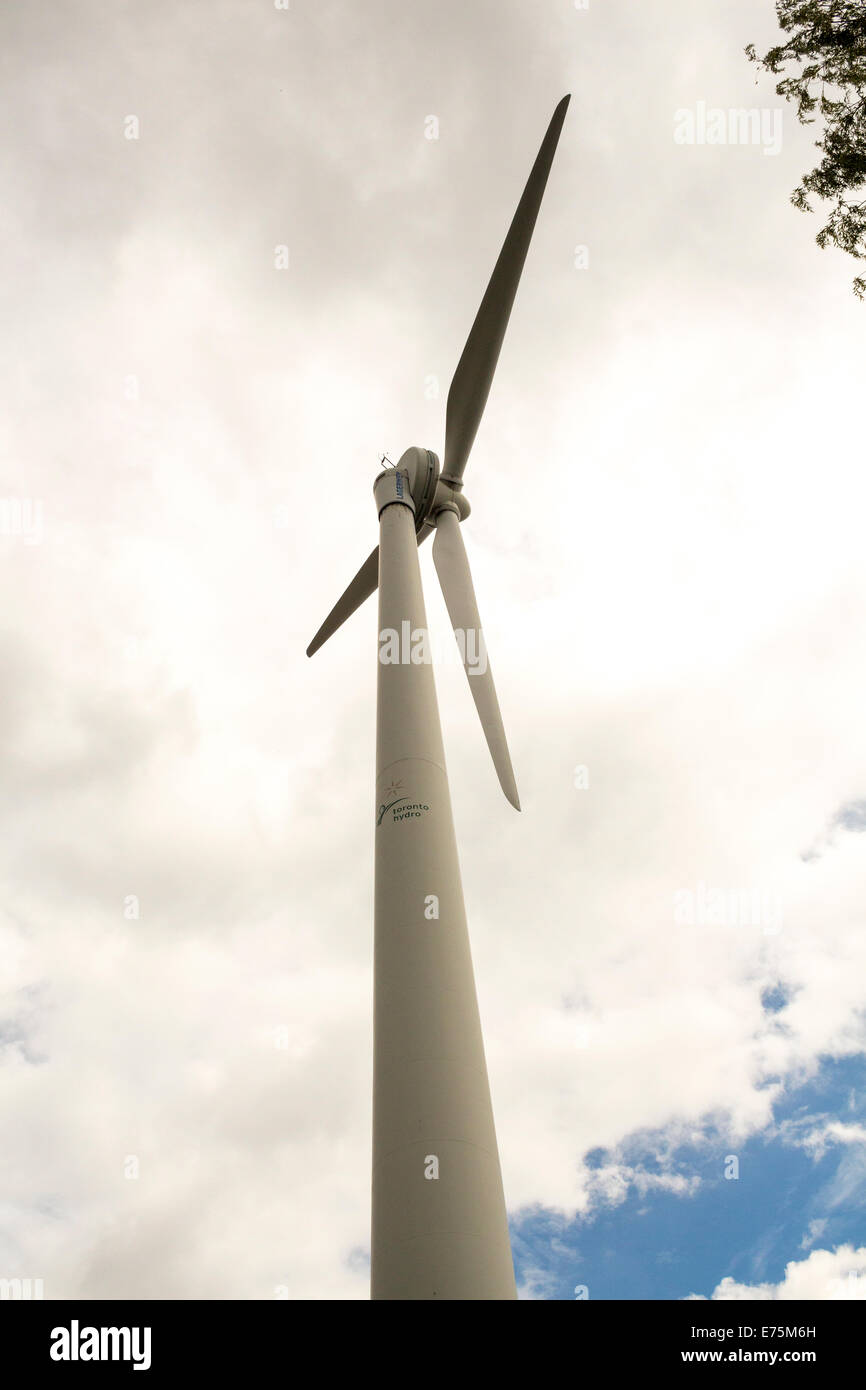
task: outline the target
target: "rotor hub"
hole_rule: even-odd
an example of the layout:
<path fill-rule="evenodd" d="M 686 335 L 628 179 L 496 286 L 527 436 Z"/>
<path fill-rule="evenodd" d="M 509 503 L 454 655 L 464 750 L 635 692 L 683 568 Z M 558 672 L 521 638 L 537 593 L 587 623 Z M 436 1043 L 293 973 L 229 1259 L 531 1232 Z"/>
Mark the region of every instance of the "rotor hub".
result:
<path fill-rule="evenodd" d="M 425 524 L 433 524 L 436 513 L 445 508 L 455 511 L 461 522 L 469 515 L 471 508 L 462 491 L 462 481 L 449 479 L 441 474 L 438 456 L 429 450 L 413 446 L 405 452 L 399 461 L 398 467 L 406 470 L 409 476 L 411 493 L 415 508 L 416 531 L 420 531 Z"/>

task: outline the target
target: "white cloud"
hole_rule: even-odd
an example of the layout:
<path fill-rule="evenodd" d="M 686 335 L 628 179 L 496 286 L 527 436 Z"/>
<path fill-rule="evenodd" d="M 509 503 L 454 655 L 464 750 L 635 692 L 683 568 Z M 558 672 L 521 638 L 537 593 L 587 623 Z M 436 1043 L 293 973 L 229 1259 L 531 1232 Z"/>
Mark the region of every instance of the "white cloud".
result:
<path fill-rule="evenodd" d="M 831 1120 L 805 1134 L 801 1140 L 802 1146 L 817 1158 L 823 1157 L 828 1148 L 834 1144 L 845 1145 L 866 1144 L 866 1127 L 858 1124 L 852 1124 Z"/>
<path fill-rule="evenodd" d="M 673 146 L 670 111 L 702 95 L 727 107 L 754 85 L 740 50 L 755 23 L 747 0 L 731 8 L 722 65 L 718 26 L 683 1 L 667 27 L 594 10 L 538 18 L 517 0 L 497 6 L 496 32 L 457 0 L 429 12 L 387 0 L 380 30 L 345 2 L 272 14 L 225 2 L 200 14 L 156 3 L 130 21 L 84 4 L 67 28 L 10 18 L 8 292 L 1 363 L 8 389 L 0 445 L 9 492 L 43 500 L 44 540 L 30 547 L 0 537 L 5 593 L 0 744 L 4 812 L 3 1157 L 7 1216 L 0 1274 L 45 1277 L 48 1295 L 263 1297 L 365 1297 L 369 1206 L 372 876 L 369 837 L 375 664 L 371 605 L 309 664 L 304 645 L 375 539 L 372 481 L 381 449 L 441 442 L 447 384 L 541 130 L 562 91 L 577 91 L 470 471 L 467 539 L 525 811 L 517 818 L 501 800 L 462 674 L 442 670 L 440 696 L 508 1202 L 577 1211 L 659 1185 L 688 1194 L 691 1175 L 619 1161 L 595 1177 L 581 1156 L 649 1129 L 671 1148 L 717 1124 L 739 1137 L 768 1125 L 776 1096 L 833 1057 L 864 1049 L 863 839 L 849 833 L 811 865 L 797 857 L 839 806 L 856 804 L 866 788 L 861 668 L 863 483 L 857 420 L 838 405 L 858 397 L 862 322 L 845 263 L 819 254 L 787 199 L 810 145 L 795 132 L 778 161 Z M 782 932 L 676 923 L 674 893 L 703 883 L 777 893 L 785 906 Z M 519 103 L 490 58 L 531 63 Z M 445 627 L 429 553 L 421 553 L 431 623 Z M 760 992 L 783 981 L 792 997 L 778 1015 L 761 1012 Z M 140 112 L 142 141 L 121 139 L 125 112 Z M 423 116 L 439 111 L 441 140 L 423 142 Z M 286 240 L 292 268 L 280 279 L 271 253 Z M 572 268 L 575 242 L 590 244 L 590 271 Z M 574 788 L 574 764 L 588 765 L 589 789 Z M 126 1154 L 141 1159 L 139 1178 L 123 1178 Z M 127 895 L 140 898 L 140 919 L 123 918 Z"/>
<path fill-rule="evenodd" d="M 677 1173 L 653 1173 L 640 1166 L 621 1163 L 608 1163 L 596 1169 L 592 1169 L 585 1177 L 587 1199 L 591 1207 L 596 1204 L 615 1206 L 623 1203 L 632 1187 L 641 1197 L 650 1192 L 666 1191 L 682 1196 L 692 1196 L 701 1184 L 698 1175 L 687 1176 Z"/>
<path fill-rule="evenodd" d="M 866 1246 L 856 1249 L 850 1245 L 843 1245 L 832 1250 L 814 1250 L 805 1260 L 788 1262 L 784 1278 L 777 1284 L 750 1285 L 738 1283 L 728 1276 L 722 1279 L 711 1295 L 712 1300 L 866 1300 Z M 689 1298 L 701 1297 L 693 1294 Z"/>
<path fill-rule="evenodd" d="M 821 1237 L 827 1225 L 827 1218 L 816 1218 L 810 1221 L 806 1234 L 803 1237 L 800 1244 L 800 1249 L 808 1249 L 816 1243 Z"/>

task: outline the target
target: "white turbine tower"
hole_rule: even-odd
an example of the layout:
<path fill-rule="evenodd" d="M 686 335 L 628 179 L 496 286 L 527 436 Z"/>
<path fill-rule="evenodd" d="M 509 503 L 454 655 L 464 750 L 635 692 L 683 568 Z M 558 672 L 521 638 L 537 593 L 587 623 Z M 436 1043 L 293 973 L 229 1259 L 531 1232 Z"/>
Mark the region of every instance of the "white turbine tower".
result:
<path fill-rule="evenodd" d="M 433 559 L 502 791 L 517 810 L 519 799 L 492 676 L 486 661 L 476 600 L 459 524 L 470 512 L 462 491 L 462 475 L 481 419 L 569 100 L 566 95 L 554 112 L 452 380 L 447 401 L 444 465 L 427 449 L 411 448 L 373 484 L 380 522 L 380 541 L 307 648 L 310 657 L 378 586 L 380 643 L 392 632 L 397 641 L 379 649 L 377 700 L 374 951 L 374 1059 L 371 1294 L 374 1299 L 500 1300 L 517 1297 L 432 666 L 407 659 L 409 635 L 427 628 L 416 546 L 434 531 Z"/>

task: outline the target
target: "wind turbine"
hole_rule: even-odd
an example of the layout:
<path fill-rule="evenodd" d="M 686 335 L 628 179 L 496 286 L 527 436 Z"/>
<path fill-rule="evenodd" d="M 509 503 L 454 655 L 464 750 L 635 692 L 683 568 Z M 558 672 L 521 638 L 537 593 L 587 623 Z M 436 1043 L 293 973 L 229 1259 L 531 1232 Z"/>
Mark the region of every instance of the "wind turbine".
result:
<path fill-rule="evenodd" d="M 483 412 L 568 104 L 566 95 L 553 114 L 455 372 L 447 398 L 444 467 L 429 449 L 411 448 L 375 478 L 374 492 L 379 518 L 379 545 L 366 560 L 307 648 L 310 657 L 379 586 L 379 644 L 377 692 L 374 948 L 374 1049 L 371 1295 L 373 1299 L 507 1300 L 517 1296 L 432 666 L 422 646 L 406 644 L 427 631 L 417 548 L 434 530 L 433 559 L 499 781 L 510 804 L 521 809 L 460 528 L 470 509 L 462 491 L 463 473 Z"/>

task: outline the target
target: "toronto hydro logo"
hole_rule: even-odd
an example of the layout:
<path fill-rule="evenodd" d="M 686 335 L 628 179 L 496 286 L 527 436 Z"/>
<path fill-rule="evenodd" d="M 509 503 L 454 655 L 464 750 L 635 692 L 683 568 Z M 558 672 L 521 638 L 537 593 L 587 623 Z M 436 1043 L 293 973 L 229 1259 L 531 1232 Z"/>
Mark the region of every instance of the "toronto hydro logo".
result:
<path fill-rule="evenodd" d="M 389 812 L 394 823 L 402 820 L 423 818 L 424 813 L 429 812 L 429 805 L 425 803 L 411 803 L 408 794 L 404 793 L 402 781 L 393 781 L 385 790 L 384 795 L 385 799 L 378 807 L 376 826 L 380 826 Z"/>

